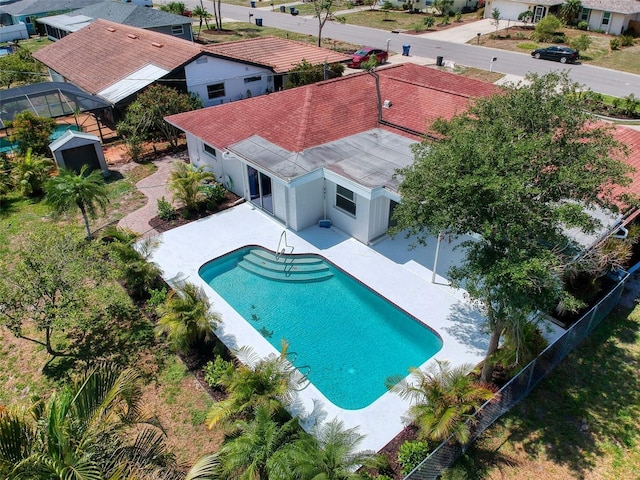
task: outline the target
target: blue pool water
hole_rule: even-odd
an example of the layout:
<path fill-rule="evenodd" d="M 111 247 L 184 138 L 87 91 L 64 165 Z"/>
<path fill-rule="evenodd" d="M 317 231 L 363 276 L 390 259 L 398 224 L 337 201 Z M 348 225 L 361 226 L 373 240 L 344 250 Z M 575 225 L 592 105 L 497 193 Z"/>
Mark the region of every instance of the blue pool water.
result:
<path fill-rule="evenodd" d="M 269 258 L 267 250 L 254 247 L 246 247 L 206 263 L 200 268 L 199 275 L 279 351 L 282 338 L 289 342 L 290 359 L 303 374 L 309 373 L 309 380 L 334 404 L 345 409 L 365 408 L 386 392 L 385 379 L 393 375 L 407 376 L 409 367 L 418 367 L 442 349 L 442 341 L 436 333 L 320 256 L 308 255 L 277 259 Z M 260 274 L 243 269 L 244 265 Z"/>

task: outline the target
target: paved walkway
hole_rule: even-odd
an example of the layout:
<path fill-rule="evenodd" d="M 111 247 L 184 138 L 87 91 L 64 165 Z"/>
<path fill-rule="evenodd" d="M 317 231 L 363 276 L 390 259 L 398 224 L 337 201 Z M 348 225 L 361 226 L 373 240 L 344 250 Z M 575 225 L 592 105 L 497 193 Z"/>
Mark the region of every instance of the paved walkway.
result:
<path fill-rule="evenodd" d="M 136 183 L 136 188 L 147 197 L 147 201 L 146 205 L 122 218 L 118 223 L 119 227 L 129 229 L 139 234 L 143 237 L 147 237 L 159 234 L 149 223 L 152 218 L 156 217 L 158 212 L 157 201 L 164 196 L 167 201 L 172 202 L 173 198 L 171 194 L 167 189 L 167 183 L 171 168 L 172 163 L 176 160 L 183 158 L 182 156 L 174 156 L 168 155 L 152 162 L 157 166 L 157 170 L 151 175 L 142 179 Z"/>

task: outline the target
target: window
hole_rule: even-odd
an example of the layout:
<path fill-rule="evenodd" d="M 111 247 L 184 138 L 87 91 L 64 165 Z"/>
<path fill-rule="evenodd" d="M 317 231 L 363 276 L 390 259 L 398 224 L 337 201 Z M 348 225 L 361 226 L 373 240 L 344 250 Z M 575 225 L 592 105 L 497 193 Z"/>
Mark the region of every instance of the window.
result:
<path fill-rule="evenodd" d="M 225 96 L 225 92 L 224 83 L 219 83 L 217 84 L 208 85 L 207 87 L 207 91 L 208 97 L 210 99 L 216 98 L 223 97 Z"/>
<path fill-rule="evenodd" d="M 32 22 L 32 21 L 31 17 L 26 17 L 25 20 L 26 24 L 31 24 Z"/>
<path fill-rule="evenodd" d="M 356 207 L 355 196 L 354 192 L 347 189 L 338 185 L 337 184 L 336 197 L 336 206 L 341 209 L 355 216 L 356 214 Z"/>
<path fill-rule="evenodd" d="M 261 76 L 251 76 L 253 77 L 248 77 L 244 78 L 244 82 L 245 84 L 259 81 L 261 80 Z"/>
<path fill-rule="evenodd" d="M 586 8 L 582 8 L 582 10 L 579 17 L 580 21 L 589 21 L 589 17 L 591 12 L 591 9 Z"/>
<path fill-rule="evenodd" d="M 604 12 L 602 20 L 602 25 L 609 25 L 611 14 L 611 12 Z"/>
<path fill-rule="evenodd" d="M 205 152 L 214 157 L 216 157 L 216 150 L 212 147 L 206 144 L 203 144 L 203 148 Z"/>
<path fill-rule="evenodd" d="M 182 35 L 184 34 L 184 30 L 183 25 L 172 25 L 171 28 L 171 34 L 174 35 Z"/>

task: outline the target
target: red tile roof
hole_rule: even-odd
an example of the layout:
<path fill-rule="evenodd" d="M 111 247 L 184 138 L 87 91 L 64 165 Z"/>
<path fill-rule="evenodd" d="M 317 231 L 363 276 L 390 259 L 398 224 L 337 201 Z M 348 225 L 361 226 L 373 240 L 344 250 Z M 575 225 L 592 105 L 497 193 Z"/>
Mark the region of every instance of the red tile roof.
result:
<path fill-rule="evenodd" d="M 636 170 L 631 175 L 632 181 L 630 185 L 625 187 L 614 187 L 613 194 L 618 195 L 624 193 L 633 195 L 640 200 L 640 131 L 617 124 L 613 133 L 616 140 L 628 147 L 629 151 L 629 155 L 624 161 Z"/>
<path fill-rule="evenodd" d="M 34 53 L 34 57 L 73 83 L 93 94 L 99 92 L 148 64 L 152 64 L 170 71 L 176 69 L 201 53 L 201 48 L 188 41 L 165 34 L 102 20 L 97 20 L 88 26 Z"/>
<path fill-rule="evenodd" d="M 364 72 L 323 82 L 168 117 L 169 122 L 222 150 L 253 135 L 257 135 L 289 151 L 296 152 L 381 126 L 378 122 L 378 103 L 374 76 Z M 377 70 L 382 100 L 389 100 L 391 107 L 382 109 L 383 120 L 421 134 L 426 131 L 434 120 L 440 117 L 449 118 L 463 111 L 475 97 L 501 92 L 500 87 L 410 63 Z M 395 131 L 415 139 L 414 134 Z"/>
<path fill-rule="evenodd" d="M 325 63 L 336 63 L 349 61 L 351 56 L 330 50 L 286 39 L 271 37 L 259 37 L 250 39 L 203 46 L 203 50 L 217 56 L 241 61 L 270 68 L 276 73 L 286 73 L 303 60 L 315 65 Z"/>

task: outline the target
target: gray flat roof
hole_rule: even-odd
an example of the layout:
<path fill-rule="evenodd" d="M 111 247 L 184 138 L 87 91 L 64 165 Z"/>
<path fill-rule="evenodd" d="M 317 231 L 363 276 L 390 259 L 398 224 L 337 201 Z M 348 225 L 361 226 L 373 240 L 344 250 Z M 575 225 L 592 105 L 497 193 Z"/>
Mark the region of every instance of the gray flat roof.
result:
<path fill-rule="evenodd" d="M 268 171 L 284 181 L 291 181 L 318 169 L 324 168 L 368 188 L 386 188 L 397 193 L 399 181 L 393 177 L 397 169 L 411 165 L 414 161 L 411 147 L 416 141 L 389 131 L 377 128 L 325 144 L 307 149 L 300 153 L 290 152 L 256 135 L 235 144 L 229 148 L 229 150 Z"/>

